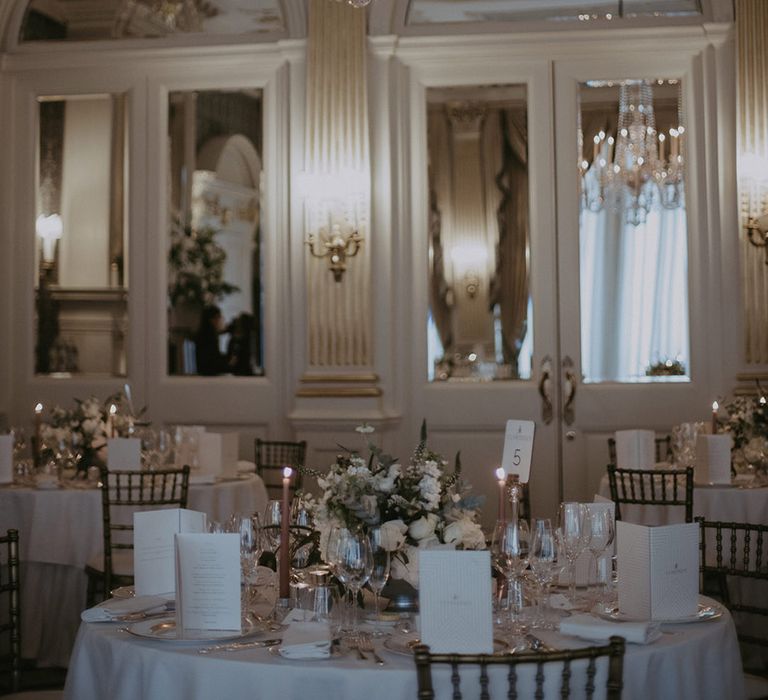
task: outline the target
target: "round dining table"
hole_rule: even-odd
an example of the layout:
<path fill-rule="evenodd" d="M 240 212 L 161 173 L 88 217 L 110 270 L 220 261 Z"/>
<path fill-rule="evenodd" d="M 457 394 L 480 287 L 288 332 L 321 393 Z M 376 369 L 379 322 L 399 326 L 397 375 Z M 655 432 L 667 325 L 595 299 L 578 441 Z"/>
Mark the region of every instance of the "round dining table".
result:
<path fill-rule="evenodd" d="M 80 613 L 86 605 L 87 578 L 85 574 L 86 563 L 103 551 L 102 498 L 100 490 L 88 482 L 73 481 L 54 489 L 48 489 L 10 485 L 0 487 L 0 533 L 12 528 L 19 530 L 20 539 L 22 622 L 22 657 L 36 659 L 39 667 L 67 667 L 80 620 Z M 207 513 L 210 519 L 222 521 L 234 513 L 264 512 L 268 499 L 265 485 L 260 477 L 254 473 L 204 484 L 190 483 L 187 508 Z"/>
<path fill-rule="evenodd" d="M 417 697 L 417 676 L 412 656 L 388 650 L 395 645 L 377 640 L 374 647 L 385 663 L 379 667 L 369 653 L 366 661 L 350 652 L 332 659 L 288 660 L 263 647 L 199 654 L 200 645 L 142 639 L 127 632 L 121 623 L 83 623 L 79 631 L 63 695 L 68 700 L 133 700 L 140 698 L 147 700 L 309 700 L 404 700 Z M 745 697 L 740 655 L 732 619 L 726 611 L 721 618 L 701 622 L 663 626 L 663 633 L 657 641 L 646 645 L 627 644 L 624 662 L 622 700 L 741 700 Z M 554 632 L 538 632 L 544 643 L 561 648 L 589 646 L 588 642 Z M 433 669 L 433 682 L 437 699 L 450 697 L 450 668 Z M 492 669 L 491 690 L 506 679 L 506 668 Z M 546 682 L 559 680 L 562 666 L 546 671 Z M 479 684 L 463 696 L 468 700 L 479 696 Z M 533 692 L 520 687 L 520 697 L 533 697 Z M 579 698 L 574 676 L 572 698 Z"/>

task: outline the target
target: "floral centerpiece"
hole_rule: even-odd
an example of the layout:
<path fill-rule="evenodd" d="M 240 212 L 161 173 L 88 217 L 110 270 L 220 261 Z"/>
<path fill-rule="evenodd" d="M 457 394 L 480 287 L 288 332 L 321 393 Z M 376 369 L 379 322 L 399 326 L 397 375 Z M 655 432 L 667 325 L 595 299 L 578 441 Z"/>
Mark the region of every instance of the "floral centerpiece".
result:
<path fill-rule="evenodd" d="M 333 526 L 360 527 L 381 526 L 385 548 L 393 553 L 391 576 L 395 579 L 403 579 L 415 587 L 418 583 L 418 553 L 420 549 L 443 546 L 470 549 L 484 549 L 485 538 L 478 520 L 482 497 L 470 495 L 469 488 L 461 478 L 461 467 L 458 454 L 454 469 L 450 471 L 443 457 L 429 450 L 426 443 L 426 426 L 423 424 L 420 443 L 408 463 L 404 465 L 372 444 L 368 446 L 370 454 L 367 459 L 354 451 L 340 459 L 324 474 L 313 472 L 323 493 L 313 506 L 315 525 L 320 533 L 321 553 L 325 559 L 330 530 Z"/>
<path fill-rule="evenodd" d="M 728 418 L 719 421 L 719 428 L 731 435 L 733 441 L 732 456 L 734 470 L 738 473 L 746 473 L 751 469 L 764 476 L 768 475 L 768 402 L 763 395 L 758 397 L 738 396 L 725 401 L 723 407 Z"/>
<path fill-rule="evenodd" d="M 238 291 L 237 287 L 224 281 L 224 265 L 226 258 L 226 252 L 215 240 L 216 230 L 210 227 L 202 227 L 195 230 L 183 227 L 178 219 L 174 219 L 171 228 L 171 244 L 169 254 L 169 296 L 172 306 L 183 303 L 199 307 L 209 306 L 229 294 Z"/>
<path fill-rule="evenodd" d="M 80 468 L 85 468 L 104 460 L 100 453 L 106 447 L 108 438 L 113 427 L 116 434 L 126 434 L 131 418 L 120 411 L 109 416 L 109 406 L 114 405 L 119 407 L 123 399 L 123 394 L 119 392 L 110 396 L 103 402 L 94 396 L 84 399 L 75 399 L 75 406 L 69 409 L 58 406 L 52 407 L 49 421 L 41 424 L 40 434 L 44 446 L 50 451 L 55 451 L 58 445 L 65 443 L 81 455 Z"/>

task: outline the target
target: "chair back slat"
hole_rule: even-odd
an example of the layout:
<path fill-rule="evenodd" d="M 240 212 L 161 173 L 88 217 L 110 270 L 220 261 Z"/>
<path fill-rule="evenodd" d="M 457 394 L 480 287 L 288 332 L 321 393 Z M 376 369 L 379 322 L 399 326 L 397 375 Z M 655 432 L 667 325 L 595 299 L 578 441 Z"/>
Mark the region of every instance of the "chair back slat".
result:
<path fill-rule="evenodd" d="M 619 469 L 610 463 L 607 468 L 611 498 L 616 505 L 616 520 L 623 519 L 621 504 L 664 506 L 684 506 L 686 523 L 693 522 L 693 468 L 652 470 Z M 685 486 L 683 497 L 682 482 Z"/>
<path fill-rule="evenodd" d="M 18 692 L 20 685 L 21 646 L 21 630 L 20 589 L 19 534 L 17 529 L 9 529 L 4 536 L 0 536 L 0 565 L 5 559 L 4 572 L 0 571 L 0 598 L 8 596 L 7 606 L 8 616 L 7 622 L 0 624 L 0 638 L 7 636 L 8 640 L 7 644 L 10 653 L 9 664 L 9 688 L 11 692 Z"/>
<path fill-rule="evenodd" d="M 271 496 L 276 498 L 280 496 L 282 488 L 282 470 L 287 466 L 293 468 L 295 473 L 290 489 L 294 490 L 302 488 L 302 475 L 298 468 L 305 466 L 307 444 L 306 441 L 293 442 L 287 441 L 267 441 L 256 438 L 255 443 L 255 456 L 256 472 L 263 480 Z"/>
<path fill-rule="evenodd" d="M 148 471 L 132 471 L 110 470 L 106 467 L 101 468 L 102 511 L 104 559 L 104 594 L 108 594 L 112 587 L 113 571 L 113 550 L 133 550 L 133 537 L 114 539 L 113 533 L 127 533 L 132 535 L 133 529 L 132 513 L 137 509 L 145 507 L 158 507 L 175 506 L 183 509 L 187 507 L 190 466 L 185 466 L 181 469 L 175 469 Z M 130 520 L 125 522 L 127 516 Z"/>
<path fill-rule="evenodd" d="M 612 636 L 608 645 L 548 652 L 525 652 L 507 655 L 465 654 L 461 655 L 433 653 L 424 645 L 415 646 L 414 653 L 418 685 L 417 700 L 433 700 L 435 696 L 431 669 L 436 665 L 449 666 L 453 700 L 461 700 L 461 668 L 468 666 L 479 667 L 480 698 L 489 698 L 490 677 L 489 668 L 495 666 L 507 666 L 507 700 L 515 700 L 519 697 L 532 697 L 538 700 L 544 698 L 547 669 L 551 668 L 553 672 L 559 672 L 561 683 L 560 696 L 565 699 L 570 696 L 574 678 L 572 661 L 587 661 L 585 672 L 586 678 L 584 690 L 574 690 L 574 695 L 592 697 L 596 688 L 597 659 L 605 658 L 607 667 L 606 696 L 609 700 L 620 700 L 623 683 L 623 662 L 625 643 L 623 638 Z M 529 667 L 533 674 L 531 679 L 535 686 L 534 694 L 520 695 L 517 689 L 521 667 Z M 558 665 L 563 664 L 562 670 Z"/>
<path fill-rule="evenodd" d="M 697 517 L 696 521 L 700 527 L 700 569 L 703 591 L 718 596 L 729 611 L 759 617 L 760 622 L 748 630 L 743 627 L 746 619 L 734 616 L 738 637 L 744 643 L 768 648 L 768 635 L 758 636 L 754 630 L 768 630 L 768 608 L 764 604 L 768 597 L 765 585 L 761 590 L 760 596 L 754 599 L 763 605 L 753 605 L 742 601 L 737 592 L 733 598 L 730 593 L 729 579 L 754 580 L 768 582 L 768 568 L 763 565 L 763 539 L 768 531 L 768 525 L 717 521 L 710 521 Z M 715 553 L 711 561 L 709 543 L 713 537 L 715 542 Z"/>

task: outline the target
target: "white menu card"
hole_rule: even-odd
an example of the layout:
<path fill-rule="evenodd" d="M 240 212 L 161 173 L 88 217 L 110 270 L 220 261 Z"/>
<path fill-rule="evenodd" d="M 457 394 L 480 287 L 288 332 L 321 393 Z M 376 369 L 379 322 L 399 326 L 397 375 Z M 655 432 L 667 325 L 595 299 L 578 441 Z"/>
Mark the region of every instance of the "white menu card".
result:
<path fill-rule="evenodd" d="M 701 484 L 731 484 L 731 453 L 732 441 L 730 435 L 703 435 L 699 434 L 696 441 L 696 458 L 694 470 L 695 482 Z"/>
<path fill-rule="evenodd" d="M 174 538 L 177 533 L 204 533 L 207 528 L 207 519 L 205 513 L 184 509 L 158 509 L 134 513 L 134 579 L 136 595 L 155 595 L 174 592 L 176 583 Z"/>
<path fill-rule="evenodd" d="M 117 470 L 136 471 L 141 470 L 142 466 L 141 461 L 141 440 L 137 438 L 110 438 L 108 442 L 107 465 L 110 470 Z"/>
<path fill-rule="evenodd" d="M 14 436 L 10 434 L 6 435 L 0 435 L 0 484 L 7 484 L 13 482 L 13 448 Z"/>
<path fill-rule="evenodd" d="M 502 467 L 507 474 L 517 474 L 521 483 L 529 482 L 535 427 L 535 423 L 531 421 L 508 420 L 506 424 L 505 437 L 502 463 Z"/>
<path fill-rule="evenodd" d="M 176 623 L 183 636 L 183 630 L 241 630 L 241 584 L 240 539 L 238 533 L 206 534 L 188 534 L 180 533 L 175 536 L 176 550 Z"/>
<path fill-rule="evenodd" d="M 419 553 L 419 588 L 420 638 L 434 653 L 493 653 L 492 605 L 490 552 L 486 551 L 466 551 L 424 550 Z"/>
<path fill-rule="evenodd" d="M 616 452 L 616 466 L 620 469 L 654 469 L 656 461 L 655 448 L 655 432 L 648 430 L 624 430 L 615 432 Z"/>
<path fill-rule="evenodd" d="M 620 612 L 632 620 L 671 620 L 692 616 L 697 612 L 699 580 L 699 524 L 695 523 L 650 527 L 619 521 L 617 527 L 618 595 Z"/>
<path fill-rule="evenodd" d="M 229 433 L 221 433 L 205 432 L 199 436 L 199 463 L 201 471 L 208 474 L 213 474 L 227 478 L 234 478 L 237 474 L 237 465 L 239 446 L 239 435 L 233 432 Z"/>

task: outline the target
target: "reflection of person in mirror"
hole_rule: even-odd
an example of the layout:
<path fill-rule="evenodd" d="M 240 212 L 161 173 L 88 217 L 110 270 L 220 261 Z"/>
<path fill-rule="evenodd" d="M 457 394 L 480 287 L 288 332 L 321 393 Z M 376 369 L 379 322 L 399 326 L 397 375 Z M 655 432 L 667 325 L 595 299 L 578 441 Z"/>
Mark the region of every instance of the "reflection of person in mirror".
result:
<path fill-rule="evenodd" d="M 236 375 L 243 376 L 249 376 L 254 374 L 251 359 L 252 340 L 254 325 L 254 315 L 243 312 L 233 320 L 228 328 L 231 335 L 227 350 L 227 356 L 229 364 L 229 371 Z"/>
<path fill-rule="evenodd" d="M 226 356 L 219 350 L 219 335 L 224 332 L 224 322 L 221 311 L 216 305 L 204 307 L 202 314 L 200 326 L 195 338 L 197 373 L 204 376 L 211 376 L 230 372 Z"/>

